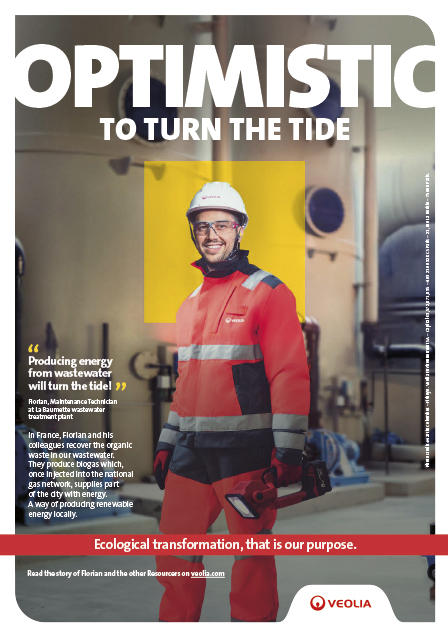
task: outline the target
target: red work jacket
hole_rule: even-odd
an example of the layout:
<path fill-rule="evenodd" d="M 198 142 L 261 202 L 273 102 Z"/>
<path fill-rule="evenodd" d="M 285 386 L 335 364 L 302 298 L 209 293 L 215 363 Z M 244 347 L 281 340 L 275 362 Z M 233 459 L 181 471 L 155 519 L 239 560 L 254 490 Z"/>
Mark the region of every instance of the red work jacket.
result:
<path fill-rule="evenodd" d="M 163 428 L 157 449 L 162 449 L 179 443 L 195 447 L 251 447 L 255 444 L 275 445 L 278 450 L 303 451 L 309 410 L 309 375 L 303 337 L 293 294 L 278 278 L 248 263 L 247 256 L 240 258 L 236 270 L 222 277 L 204 276 L 204 281 L 182 304 L 177 314 L 178 366 L 179 374 L 168 421 Z"/>

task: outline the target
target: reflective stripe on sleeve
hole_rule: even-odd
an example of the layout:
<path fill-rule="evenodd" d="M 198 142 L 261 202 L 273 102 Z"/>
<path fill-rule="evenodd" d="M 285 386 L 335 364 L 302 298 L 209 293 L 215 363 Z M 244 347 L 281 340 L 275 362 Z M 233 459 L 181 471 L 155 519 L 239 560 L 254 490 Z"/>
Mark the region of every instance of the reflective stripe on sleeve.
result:
<path fill-rule="evenodd" d="M 250 290 L 254 290 L 257 286 L 261 280 L 262 280 L 266 277 L 271 275 L 270 273 L 263 270 L 259 270 L 249 276 L 241 286 L 246 288 Z"/>
<path fill-rule="evenodd" d="M 277 414 L 277 413 L 273 415 L 273 429 L 297 431 L 305 433 L 308 428 L 308 415 L 286 414 Z"/>
<path fill-rule="evenodd" d="M 169 424 L 172 426 L 176 426 L 179 427 L 180 418 L 177 412 L 170 410 L 167 422 Z"/>
<path fill-rule="evenodd" d="M 186 347 L 179 347 L 178 352 L 178 356 L 179 362 L 188 361 L 192 359 L 203 360 L 221 359 L 222 360 L 261 360 L 263 357 L 259 344 L 243 345 L 203 345 L 193 344 Z"/>
<path fill-rule="evenodd" d="M 278 448 L 301 450 L 304 449 L 306 437 L 303 431 L 292 432 L 275 430 L 273 432 L 275 445 L 277 449 Z"/>
<path fill-rule="evenodd" d="M 256 414 L 229 416 L 209 417 L 180 417 L 180 431 L 211 432 L 216 432 L 260 429 L 270 429 L 272 425 L 272 413 L 263 413 L 261 414 Z"/>
<path fill-rule="evenodd" d="M 179 433 L 178 429 L 174 429 L 165 425 L 162 429 L 159 439 L 159 443 L 165 443 L 175 445 L 177 440 L 177 437 Z"/>

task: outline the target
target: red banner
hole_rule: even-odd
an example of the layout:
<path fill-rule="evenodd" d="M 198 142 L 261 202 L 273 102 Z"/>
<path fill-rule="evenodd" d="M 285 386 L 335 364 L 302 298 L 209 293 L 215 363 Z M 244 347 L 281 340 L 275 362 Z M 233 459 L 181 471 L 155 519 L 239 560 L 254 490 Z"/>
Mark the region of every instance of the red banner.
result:
<path fill-rule="evenodd" d="M 63 534 L 31 535 L 9 534 L 0 536 L 0 555 L 192 555 L 196 554 L 209 555 L 414 555 L 448 555 L 448 534 L 428 535 L 299 535 L 251 535 L 247 534 L 231 535 L 145 535 L 91 535 Z"/>

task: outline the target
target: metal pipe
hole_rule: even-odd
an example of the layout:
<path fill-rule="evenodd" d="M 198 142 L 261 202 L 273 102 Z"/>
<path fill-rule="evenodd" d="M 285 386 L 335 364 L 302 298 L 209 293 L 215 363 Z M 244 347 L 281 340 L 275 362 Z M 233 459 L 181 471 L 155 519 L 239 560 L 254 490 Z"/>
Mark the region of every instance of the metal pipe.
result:
<path fill-rule="evenodd" d="M 388 372 L 389 375 L 408 375 L 421 376 L 421 370 L 415 370 L 405 369 L 399 370 L 389 369 Z M 376 374 L 382 374 L 384 369 L 380 368 L 378 369 L 372 369 L 368 372 L 371 372 L 373 379 Z M 435 371 L 430 371 L 429 374 L 431 376 L 435 376 Z"/>
<path fill-rule="evenodd" d="M 20 241 L 16 237 L 15 242 L 15 392 L 18 393 L 19 376 L 18 373 L 19 365 L 21 358 L 21 346 L 22 342 L 21 338 L 22 332 L 22 314 L 23 308 L 22 287 L 23 277 L 25 269 L 25 256 L 23 247 Z"/>
<path fill-rule="evenodd" d="M 388 401 L 388 338 L 386 335 L 384 342 L 383 374 L 384 388 L 384 419 L 385 441 L 385 473 L 389 474 L 390 443 L 389 436 L 389 424 Z"/>
<path fill-rule="evenodd" d="M 376 155 L 375 132 L 375 117 L 373 105 L 370 100 L 365 99 L 365 178 L 364 201 L 364 281 L 365 285 L 364 292 L 364 323 L 374 323 L 378 322 L 378 216 L 376 182 Z"/>
<path fill-rule="evenodd" d="M 425 315 L 425 309 L 421 308 L 423 309 L 415 310 L 395 310 L 387 311 L 387 315 L 391 316 L 412 317 L 415 318 L 421 317 L 422 319 Z M 433 313 L 434 309 L 432 309 L 431 313 Z M 384 323 L 382 320 L 382 324 L 384 327 Z"/>
<path fill-rule="evenodd" d="M 106 400 L 104 411 L 104 431 L 110 434 L 111 430 L 111 406 L 107 403 L 111 398 L 111 391 L 109 387 L 104 391 L 104 396 Z M 109 359 L 109 323 L 102 323 L 102 359 Z M 111 385 L 112 379 L 112 374 L 107 382 L 108 386 Z"/>
<path fill-rule="evenodd" d="M 229 162 L 231 158 L 229 124 L 229 108 L 218 107 L 214 104 L 213 109 L 213 117 L 221 119 L 221 132 L 220 139 L 213 142 L 212 158 L 214 162 L 213 167 L 214 172 L 212 177 L 216 180 L 230 180 L 229 164 L 215 162 Z M 213 41 L 222 69 L 226 69 L 228 61 L 228 16 L 213 16 Z"/>
<path fill-rule="evenodd" d="M 383 311 L 408 310 L 415 310 L 420 309 L 425 310 L 426 306 L 425 299 L 420 301 L 408 301 L 396 302 L 382 305 Z M 435 301 L 430 301 L 429 305 L 431 309 L 435 309 Z"/>
<path fill-rule="evenodd" d="M 158 442 L 162 427 L 162 412 L 161 395 L 158 389 L 158 375 L 150 380 L 150 385 L 152 393 L 152 452 L 153 450 L 152 458 L 152 462 L 154 461 Z"/>
<path fill-rule="evenodd" d="M 320 414 L 318 406 L 319 382 L 319 349 L 320 327 L 316 319 L 311 317 L 305 317 L 305 323 L 302 327 L 305 337 L 309 365 L 310 385 L 310 392 L 309 427 L 311 429 L 320 428 Z"/>

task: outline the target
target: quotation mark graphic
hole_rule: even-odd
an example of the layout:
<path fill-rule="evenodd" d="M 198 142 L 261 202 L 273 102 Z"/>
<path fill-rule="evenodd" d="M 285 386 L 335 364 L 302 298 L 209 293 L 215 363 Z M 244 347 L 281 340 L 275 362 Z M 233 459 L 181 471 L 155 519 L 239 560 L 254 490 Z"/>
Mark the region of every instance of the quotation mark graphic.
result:
<path fill-rule="evenodd" d="M 30 344 L 28 348 L 28 352 L 30 353 L 34 352 L 36 353 L 40 352 L 38 350 L 39 345 L 37 343 L 36 345 Z"/>
<path fill-rule="evenodd" d="M 310 605 L 312 609 L 318 611 L 322 610 L 325 606 L 325 599 L 321 596 L 317 595 L 312 597 L 310 601 Z"/>
<path fill-rule="evenodd" d="M 125 382 L 116 382 L 116 391 L 119 391 L 121 386 L 121 391 L 124 391 L 126 389 L 127 383 Z"/>

